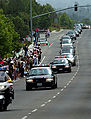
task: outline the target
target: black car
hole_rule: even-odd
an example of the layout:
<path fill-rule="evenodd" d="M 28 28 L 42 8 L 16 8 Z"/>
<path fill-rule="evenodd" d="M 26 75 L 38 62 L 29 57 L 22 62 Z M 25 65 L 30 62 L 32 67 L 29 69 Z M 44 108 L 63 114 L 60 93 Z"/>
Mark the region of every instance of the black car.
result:
<path fill-rule="evenodd" d="M 59 57 L 54 59 L 54 61 L 50 63 L 51 65 L 51 67 L 54 72 L 63 71 L 71 72 L 71 63 L 65 58 L 63 58 L 59 56 Z"/>
<path fill-rule="evenodd" d="M 57 88 L 57 77 L 52 71 L 50 67 L 44 66 L 40 66 L 32 68 L 29 72 L 29 74 L 26 80 L 26 90 L 31 90 L 32 88 L 45 87 Z"/>

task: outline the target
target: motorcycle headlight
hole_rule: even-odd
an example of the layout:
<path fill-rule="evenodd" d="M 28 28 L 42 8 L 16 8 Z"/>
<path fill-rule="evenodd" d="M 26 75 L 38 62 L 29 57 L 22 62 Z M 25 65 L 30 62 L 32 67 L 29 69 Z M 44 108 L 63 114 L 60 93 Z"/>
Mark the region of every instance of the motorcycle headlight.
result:
<path fill-rule="evenodd" d="M 0 90 L 2 90 L 7 86 L 2 85 L 0 85 Z"/>
<path fill-rule="evenodd" d="M 31 82 L 29 83 L 33 82 L 33 79 L 28 79 L 27 82 Z"/>
<path fill-rule="evenodd" d="M 47 80 L 46 78 L 46 82 L 50 82 L 54 80 L 52 78 L 48 78 Z"/>
<path fill-rule="evenodd" d="M 56 66 L 52 66 L 52 68 L 56 68 Z"/>

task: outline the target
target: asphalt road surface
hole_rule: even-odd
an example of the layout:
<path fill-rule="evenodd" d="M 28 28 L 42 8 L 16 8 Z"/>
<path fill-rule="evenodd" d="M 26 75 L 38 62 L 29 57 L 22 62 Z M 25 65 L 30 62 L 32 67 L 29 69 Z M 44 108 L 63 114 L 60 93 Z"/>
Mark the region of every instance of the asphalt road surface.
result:
<path fill-rule="evenodd" d="M 91 30 L 87 29 L 89 30 L 83 30 L 83 31 L 79 38 L 78 37 L 76 42 L 77 48 L 77 52 L 76 52 L 78 60 L 77 61 L 77 66 L 73 67 L 72 68 L 72 72 L 70 73 L 61 73 L 57 74 L 58 80 L 58 88 L 56 89 L 35 89 L 31 91 L 26 91 L 25 88 L 25 81 L 26 80 L 22 79 L 18 81 L 14 84 L 15 90 L 15 98 L 13 102 L 8 108 L 8 110 L 4 112 L 0 112 L 0 119 L 91 119 Z M 50 45 L 46 46 L 42 46 L 42 51 L 43 51 L 41 63 L 47 63 L 47 64 L 53 60 L 55 56 L 59 55 L 60 46 L 59 41 L 62 35 L 66 33 L 66 31 L 64 31 L 62 32 L 52 33 L 51 36 L 48 40 L 48 41 Z"/>

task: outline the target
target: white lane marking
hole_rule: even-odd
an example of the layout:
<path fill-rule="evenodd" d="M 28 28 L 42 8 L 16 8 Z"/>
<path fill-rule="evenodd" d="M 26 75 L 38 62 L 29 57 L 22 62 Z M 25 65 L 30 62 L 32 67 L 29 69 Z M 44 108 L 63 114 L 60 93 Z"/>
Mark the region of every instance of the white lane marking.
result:
<path fill-rule="evenodd" d="M 39 65 L 44 61 L 45 57 L 45 55 L 42 60 Z"/>
<path fill-rule="evenodd" d="M 71 81 L 68 82 L 71 83 Z"/>
<path fill-rule="evenodd" d="M 73 81 L 75 77 L 70 80 Z"/>
<path fill-rule="evenodd" d="M 45 105 L 46 104 L 42 104 L 41 107 L 44 107 Z"/>
<path fill-rule="evenodd" d="M 69 84 L 70 83 L 67 83 L 67 87 Z"/>
<path fill-rule="evenodd" d="M 61 92 L 56 93 L 59 95 L 60 93 Z"/>
<path fill-rule="evenodd" d="M 67 86 L 64 86 L 64 88 L 67 88 Z"/>
<path fill-rule="evenodd" d="M 32 112 L 32 113 L 37 111 L 39 109 L 34 109 Z"/>
<path fill-rule="evenodd" d="M 62 92 L 64 89 L 61 89 Z"/>
<path fill-rule="evenodd" d="M 53 98 L 56 98 L 56 96 L 53 96 Z"/>
<path fill-rule="evenodd" d="M 28 115 L 31 115 L 31 113 L 28 113 Z"/>
<path fill-rule="evenodd" d="M 50 100 L 48 100 L 48 103 L 52 101 Z"/>
<path fill-rule="evenodd" d="M 21 119 L 25 119 L 29 117 L 28 116 L 25 116 Z"/>

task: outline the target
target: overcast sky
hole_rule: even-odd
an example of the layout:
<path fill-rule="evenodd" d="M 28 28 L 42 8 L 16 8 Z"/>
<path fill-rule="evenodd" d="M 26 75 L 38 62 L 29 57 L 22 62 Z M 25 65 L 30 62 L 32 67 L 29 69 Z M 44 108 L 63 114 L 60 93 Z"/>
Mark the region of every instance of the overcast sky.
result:
<path fill-rule="evenodd" d="M 46 4 L 47 3 L 51 4 L 54 8 L 64 8 L 68 7 L 73 6 L 75 2 L 79 3 L 79 5 L 87 5 L 87 4 L 91 5 L 91 0 L 35 0 L 38 2 L 42 4 Z"/>

